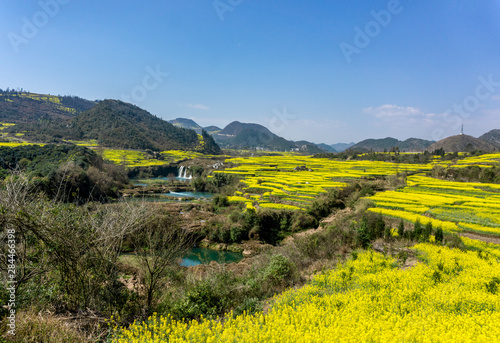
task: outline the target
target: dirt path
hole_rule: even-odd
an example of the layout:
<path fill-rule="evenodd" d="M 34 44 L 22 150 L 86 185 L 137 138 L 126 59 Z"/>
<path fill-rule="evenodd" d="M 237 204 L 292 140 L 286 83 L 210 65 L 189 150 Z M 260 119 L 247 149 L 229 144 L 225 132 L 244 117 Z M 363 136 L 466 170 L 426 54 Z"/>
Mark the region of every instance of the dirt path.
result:
<path fill-rule="evenodd" d="M 484 235 L 475 233 L 467 232 L 460 232 L 459 235 L 465 237 L 477 240 L 488 243 L 500 244 L 500 237 L 488 235 Z"/>

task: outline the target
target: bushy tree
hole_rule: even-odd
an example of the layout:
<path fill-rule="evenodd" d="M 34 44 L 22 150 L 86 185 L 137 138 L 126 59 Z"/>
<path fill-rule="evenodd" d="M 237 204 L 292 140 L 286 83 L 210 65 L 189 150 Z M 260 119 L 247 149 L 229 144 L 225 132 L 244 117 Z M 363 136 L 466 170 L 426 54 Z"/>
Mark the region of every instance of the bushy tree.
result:
<path fill-rule="evenodd" d="M 418 218 L 414 225 L 413 237 L 415 240 L 419 240 L 422 234 L 423 230 L 422 225 L 419 219 Z"/>
<path fill-rule="evenodd" d="M 441 227 L 438 227 L 435 232 L 435 242 L 438 244 L 442 244 L 444 238 L 443 231 Z"/>
<path fill-rule="evenodd" d="M 426 225 L 424 229 L 423 230 L 422 237 L 422 241 L 426 242 L 429 241 L 431 235 L 433 231 L 433 228 L 432 223 L 430 220 Z"/>
<path fill-rule="evenodd" d="M 405 226 L 404 221 L 402 218 L 401 220 L 398 227 L 398 236 L 401 238 L 403 238 L 405 234 Z"/>

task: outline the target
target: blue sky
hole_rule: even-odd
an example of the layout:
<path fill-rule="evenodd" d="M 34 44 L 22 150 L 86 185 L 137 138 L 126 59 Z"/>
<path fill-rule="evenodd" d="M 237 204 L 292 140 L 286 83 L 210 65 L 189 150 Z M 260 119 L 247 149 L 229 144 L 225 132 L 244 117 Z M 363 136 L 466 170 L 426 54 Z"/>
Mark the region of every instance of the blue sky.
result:
<path fill-rule="evenodd" d="M 287 139 L 333 143 L 391 136 L 400 139 L 415 137 L 435 140 L 458 133 L 463 123 L 467 134 L 478 136 L 492 129 L 500 129 L 500 1 L 448 0 L 355 1 L 323 0 L 308 1 L 288 0 L 173 0 L 169 1 L 65 0 L 17 1 L 7 0 L 0 4 L 0 88 L 21 88 L 35 92 L 79 96 L 90 99 L 117 99 L 129 101 L 164 119 L 183 117 L 191 118 L 203 126 L 214 125 L 223 127 L 234 120 L 260 123 Z"/>

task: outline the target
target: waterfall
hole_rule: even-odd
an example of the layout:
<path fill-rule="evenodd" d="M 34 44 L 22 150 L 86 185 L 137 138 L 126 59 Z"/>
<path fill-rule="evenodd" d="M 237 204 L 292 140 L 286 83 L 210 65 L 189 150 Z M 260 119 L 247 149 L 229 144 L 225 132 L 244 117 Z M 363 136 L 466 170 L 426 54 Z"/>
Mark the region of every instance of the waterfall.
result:
<path fill-rule="evenodd" d="M 189 167 L 181 166 L 180 165 L 178 176 L 178 178 L 183 179 L 192 179 L 192 175 L 188 175 L 187 172 Z"/>
<path fill-rule="evenodd" d="M 184 178 L 187 179 L 191 180 L 192 179 L 192 175 L 188 175 L 187 173 L 187 169 L 188 169 L 191 167 L 187 167 L 189 168 L 186 168 L 184 174 Z"/>

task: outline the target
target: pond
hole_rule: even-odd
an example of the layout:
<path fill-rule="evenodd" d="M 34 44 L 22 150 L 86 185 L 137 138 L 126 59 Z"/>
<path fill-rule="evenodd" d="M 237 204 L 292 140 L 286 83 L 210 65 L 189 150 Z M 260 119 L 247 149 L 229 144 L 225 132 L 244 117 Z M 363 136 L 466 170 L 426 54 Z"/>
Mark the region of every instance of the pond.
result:
<path fill-rule="evenodd" d="M 218 263 L 227 263 L 238 262 L 242 260 L 244 256 L 240 253 L 237 253 L 229 251 L 220 251 L 207 248 L 197 247 L 194 248 L 182 259 L 181 266 L 189 267 L 194 266 L 201 264 L 207 264 L 212 261 L 216 261 Z"/>
<path fill-rule="evenodd" d="M 203 192 L 191 192 L 187 191 L 189 192 L 175 192 L 163 193 L 164 195 L 178 197 L 185 197 L 204 198 L 211 198 L 215 195 L 213 193 Z"/>
<path fill-rule="evenodd" d="M 193 199 L 185 199 L 189 201 L 196 199 L 205 200 L 213 198 L 216 194 L 205 192 L 171 192 L 169 193 L 161 193 L 162 196 L 168 196 L 169 198 L 158 196 L 147 196 L 149 195 L 134 197 L 129 197 L 125 200 L 135 202 L 139 201 L 150 202 L 178 202 L 180 198 L 195 198 Z"/>

